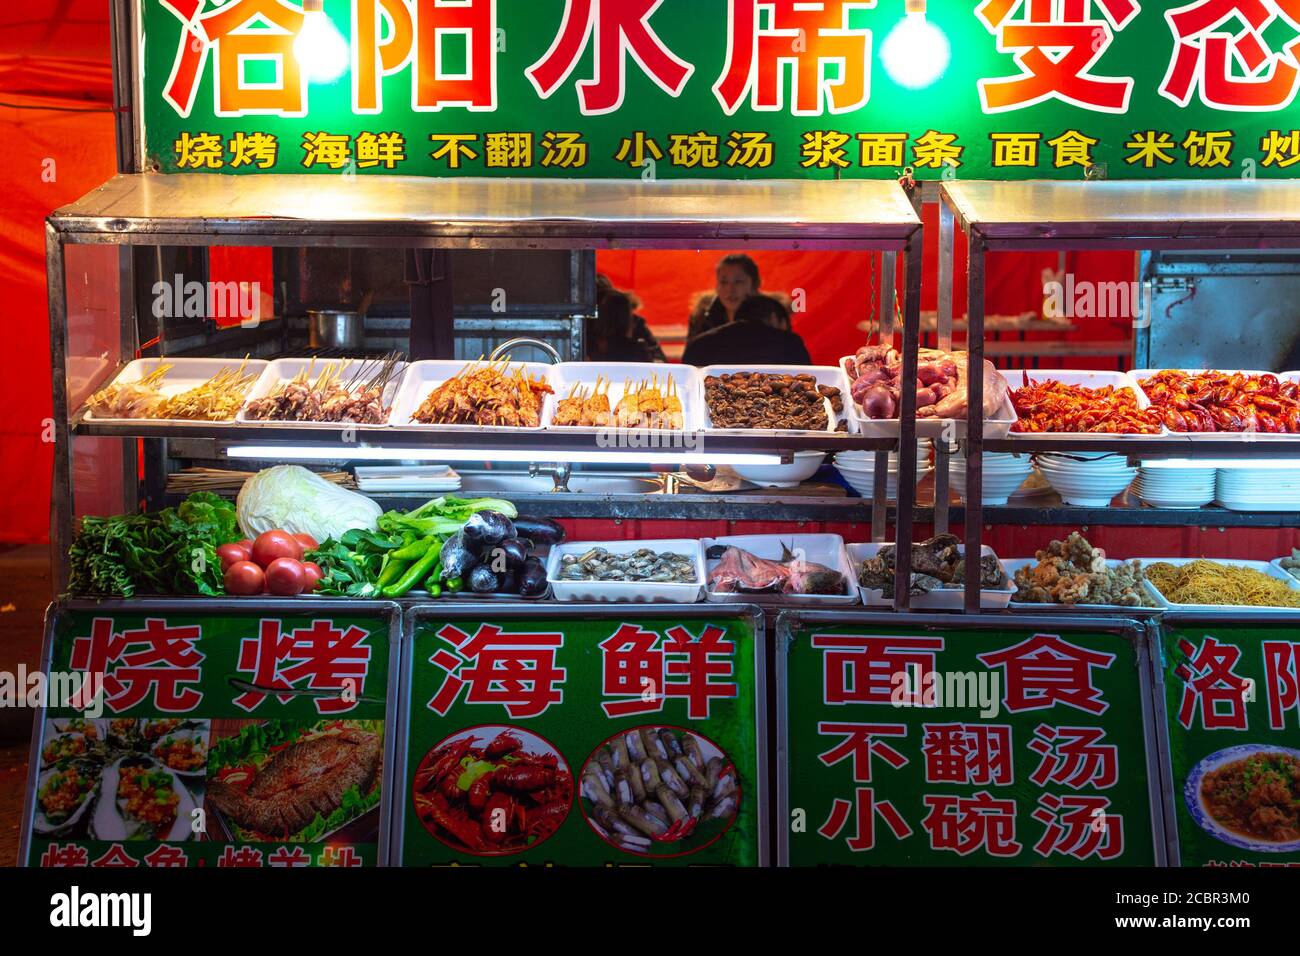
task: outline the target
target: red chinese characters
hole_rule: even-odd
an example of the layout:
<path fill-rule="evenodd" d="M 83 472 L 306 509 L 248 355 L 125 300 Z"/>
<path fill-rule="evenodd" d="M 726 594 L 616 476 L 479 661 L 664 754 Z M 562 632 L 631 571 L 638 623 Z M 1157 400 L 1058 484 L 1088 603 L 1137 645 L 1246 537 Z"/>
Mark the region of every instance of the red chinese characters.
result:
<path fill-rule="evenodd" d="M 1286 730 L 1288 712 L 1294 710 L 1296 714 L 1296 722 L 1300 724 L 1300 644 L 1283 641 L 1264 641 L 1263 646 L 1266 690 L 1270 727 L 1275 730 Z"/>
<path fill-rule="evenodd" d="M 1032 817 L 1045 826 L 1043 834 L 1034 846 L 1034 851 L 1045 858 L 1055 854 L 1069 856 L 1079 860 L 1085 860 L 1094 855 L 1100 860 L 1111 860 L 1120 857 L 1124 850 L 1123 816 L 1108 812 L 1111 802 L 1107 797 L 1078 795 L 1059 796 L 1043 793 Z"/>
<path fill-rule="evenodd" d="M 1181 106 L 1187 106 L 1195 92 L 1206 105 L 1217 109 L 1239 111 L 1275 111 L 1289 106 L 1295 98 L 1300 72 L 1296 57 L 1300 52 L 1300 0 L 1198 0 L 1164 13 L 1176 46 L 1159 93 Z M 1292 37 L 1284 47 L 1274 50 L 1265 42 L 1265 33 L 1281 20 L 1283 34 Z"/>
<path fill-rule="evenodd" d="M 716 699 L 734 699 L 739 691 L 734 679 L 734 642 L 725 640 L 726 631 L 709 624 L 696 639 L 683 625 L 667 629 L 662 642 L 657 634 L 626 624 L 600 644 L 602 655 L 602 695 L 608 699 L 601 706 L 607 716 L 618 717 L 661 712 L 667 698 L 681 698 L 687 702 L 687 716 L 691 719 L 708 719 L 712 702 Z"/>
<path fill-rule="evenodd" d="M 146 619 L 144 629 L 113 634 L 113 620 L 96 618 L 92 623 L 90 636 L 73 640 L 70 663 L 74 670 L 103 675 L 104 702 L 110 710 L 119 713 L 142 703 L 152 696 L 152 707 L 164 713 L 186 713 L 194 711 L 204 699 L 197 687 L 201 680 L 201 665 L 205 657 L 196 647 L 202 632 L 198 626 L 169 627 L 163 619 Z"/>
<path fill-rule="evenodd" d="M 999 52 L 1010 53 L 1021 72 L 1017 76 L 979 80 L 978 87 L 985 112 L 993 113 L 1025 108 L 1053 99 L 1098 112 L 1126 113 L 1134 82 L 1131 77 L 1102 77 L 1091 72 L 1112 43 L 1115 32 L 1127 26 L 1141 9 L 1135 0 L 985 0 L 974 12 L 989 32 L 997 36 Z"/>
<path fill-rule="evenodd" d="M 929 812 L 921 824 L 929 836 L 930 849 L 952 852 L 964 857 L 979 850 L 993 857 L 1011 858 L 1019 855 L 1023 846 L 1016 841 L 1016 802 L 1012 799 L 995 799 L 988 791 L 980 791 L 969 797 L 946 795 L 926 795 L 923 801 Z"/>
<path fill-rule="evenodd" d="M 429 661 L 448 674 L 427 707 L 444 717 L 464 693 L 464 703 L 472 705 L 486 704 L 502 706 L 512 718 L 536 717 L 564 701 L 563 686 L 566 670 L 556 665 L 556 654 L 564 641 L 563 633 L 506 633 L 496 625 L 483 625 L 472 635 L 448 624 L 438 632 L 438 637 L 451 647 L 436 650 Z"/>
<path fill-rule="evenodd" d="M 1094 668 L 1108 669 L 1117 657 L 1113 654 L 1094 651 L 1072 645 L 1056 635 L 1039 634 L 1012 647 L 977 656 L 987 666 L 1004 668 L 1004 706 L 1011 712 L 1051 708 L 1059 703 L 1095 715 L 1104 714 L 1109 706 L 1102 698 L 1102 691 L 1093 684 Z"/>
<path fill-rule="evenodd" d="M 1105 739 L 1105 730 L 1095 727 L 1056 727 L 1040 724 L 1035 731 L 1035 736 L 1028 744 L 1029 749 L 1040 755 L 1041 760 L 1029 779 L 1040 787 L 1056 784 L 1078 790 L 1084 788 L 1106 789 L 1114 786 L 1118 779 L 1118 747 L 1100 742 Z"/>
<path fill-rule="evenodd" d="M 857 819 L 853 833 L 846 837 L 846 843 L 853 852 L 864 852 L 873 849 L 876 844 L 875 820 L 878 815 L 898 841 L 911 837 L 913 831 L 890 800 L 876 800 L 872 787 L 856 788 L 854 802 L 838 798 L 833 800 L 831 812 L 826 821 L 816 832 L 828 841 L 836 839 L 853 816 Z"/>
<path fill-rule="evenodd" d="M 648 77 L 673 98 L 681 95 L 695 68 L 680 59 L 667 48 L 648 21 L 663 0 L 566 0 L 565 12 L 559 34 L 544 57 L 526 70 L 527 76 L 542 99 L 548 99 L 570 75 L 589 44 L 594 44 L 594 76 L 577 83 L 579 104 L 583 115 L 599 115 L 616 111 L 625 98 L 627 57 L 631 55 Z"/>
<path fill-rule="evenodd" d="M 1197 720 L 1205 730 L 1246 730 L 1248 726 L 1246 699 L 1249 683 L 1233 671 L 1242 654 L 1236 645 L 1221 644 L 1212 636 L 1207 635 L 1198 648 L 1185 640 L 1179 642 L 1179 650 L 1190 659 L 1176 670 L 1176 674 L 1183 680 L 1184 686 L 1178 717 L 1183 727 L 1190 729 Z"/>
<path fill-rule="evenodd" d="M 904 637 L 857 635 L 814 635 L 811 640 L 812 648 L 823 651 L 823 695 L 825 703 L 833 705 L 866 704 L 891 705 L 899 675 L 915 674 L 922 681 L 935 672 L 936 655 L 944 649 L 944 639 L 940 637 Z"/>
<path fill-rule="evenodd" d="M 728 116 L 735 113 L 747 96 L 755 111 L 779 111 L 785 109 L 784 66 L 792 64 L 792 114 L 808 116 L 851 112 L 866 105 L 870 97 L 871 30 L 849 27 L 852 11 L 875 7 L 875 0 L 816 0 L 807 3 L 796 0 L 731 0 L 728 25 L 728 58 L 724 74 L 714 86 L 714 93 Z M 768 12 L 770 23 L 760 26 L 760 7 Z"/>
<path fill-rule="evenodd" d="M 1008 725 L 972 724 L 925 724 L 923 728 L 922 752 L 925 759 L 926 782 L 1008 786 L 1014 782 L 1014 759 L 1012 749 L 1012 728 Z"/>
<path fill-rule="evenodd" d="M 909 762 L 897 749 L 879 738 L 884 737 L 904 738 L 907 734 L 907 726 L 902 724 L 872 724 L 821 722 L 818 726 L 818 734 L 824 736 L 840 736 L 842 741 L 817 756 L 822 765 L 829 767 L 850 758 L 854 783 L 870 783 L 872 779 L 871 770 L 872 756 L 878 757 L 897 770 Z"/>
<path fill-rule="evenodd" d="M 282 704 L 293 700 L 295 690 L 338 691 L 338 697 L 316 697 L 314 703 L 319 714 L 338 714 L 353 710 L 364 692 L 371 649 L 365 642 L 367 633 L 354 625 L 343 632 L 328 620 L 316 620 L 308 627 L 283 634 L 279 620 L 262 620 L 258 637 L 241 641 L 237 669 L 251 675 L 250 681 L 258 690 L 249 690 L 233 699 L 236 705 L 251 712 L 265 700 L 269 691 L 286 691 L 275 696 Z"/>

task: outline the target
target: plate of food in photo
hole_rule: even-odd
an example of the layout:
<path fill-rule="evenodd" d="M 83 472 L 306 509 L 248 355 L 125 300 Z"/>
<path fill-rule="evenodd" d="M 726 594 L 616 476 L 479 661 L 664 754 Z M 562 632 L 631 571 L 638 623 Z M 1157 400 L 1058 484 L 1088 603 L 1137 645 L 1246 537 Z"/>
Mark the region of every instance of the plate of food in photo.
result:
<path fill-rule="evenodd" d="M 206 724 L 199 727 L 175 730 L 155 740 L 150 747 L 150 754 L 160 763 L 169 769 L 183 776 L 205 778 L 207 773 L 208 731 Z"/>
<path fill-rule="evenodd" d="M 100 785 L 102 767 L 93 761 L 77 760 L 43 771 L 38 779 L 33 831 L 41 835 L 55 835 L 70 831 L 79 824 L 95 801 Z"/>
<path fill-rule="evenodd" d="M 1231 747 L 1208 756 L 1194 767 L 1186 779 L 1184 797 L 1191 816 L 1200 827 L 1221 842 L 1238 848 L 1259 852 L 1283 853 L 1300 851 L 1300 750 L 1272 745 L 1249 744 Z"/>
<path fill-rule="evenodd" d="M 189 791 L 177 775 L 147 755 L 124 756 L 104 770 L 101 796 L 97 801 L 91 821 L 91 832 L 94 839 L 107 841 L 124 840 L 167 841 L 176 842 L 188 840 L 194 836 L 192 814 L 197 805 Z"/>

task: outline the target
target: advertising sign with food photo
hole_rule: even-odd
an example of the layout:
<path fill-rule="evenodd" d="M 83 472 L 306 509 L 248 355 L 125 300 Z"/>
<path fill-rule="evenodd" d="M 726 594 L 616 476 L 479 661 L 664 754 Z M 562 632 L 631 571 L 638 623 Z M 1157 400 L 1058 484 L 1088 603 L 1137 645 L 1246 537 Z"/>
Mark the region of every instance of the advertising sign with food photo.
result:
<path fill-rule="evenodd" d="M 787 754 L 779 798 L 778 857 L 787 866 L 1151 866 L 1163 861 L 1152 810 L 1159 805 L 1148 755 L 1154 753 L 1154 732 L 1147 734 L 1147 649 L 1136 633 L 1117 620 L 1045 628 L 1006 626 L 955 629 L 938 618 L 902 626 L 878 618 L 847 625 L 793 614 L 777 623 L 778 748 Z"/>
<path fill-rule="evenodd" d="M 397 850 L 402 865 L 714 865 L 757 866 L 766 863 L 765 707 L 761 621 L 732 607 L 728 613 L 655 615 L 645 610 L 620 618 L 533 617 L 464 618 L 416 612 L 405 705 L 407 712 Z"/>
<path fill-rule="evenodd" d="M 1163 626 L 1164 686 L 1172 777 L 1173 811 L 1182 866 L 1300 867 L 1300 635 L 1294 625 L 1254 625 L 1249 628 L 1218 623 L 1196 624 L 1180 622 Z"/>
<path fill-rule="evenodd" d="M 27 865 L 42 867 L 242 867 L 375 866 L 383 860 L 387 826 L 384 798 L 389 690 L 390 632 L 397 615 L 384 609 L 321 614 L 173 613 L 141 602 L 127 611 L 66 610 L 53 618 L 49 651 L 52 673 L 102 675 L 102 693 L 91 709 L 49 706 L 36 725 L 33 775 L 35 791 L 25 832 Z"/>

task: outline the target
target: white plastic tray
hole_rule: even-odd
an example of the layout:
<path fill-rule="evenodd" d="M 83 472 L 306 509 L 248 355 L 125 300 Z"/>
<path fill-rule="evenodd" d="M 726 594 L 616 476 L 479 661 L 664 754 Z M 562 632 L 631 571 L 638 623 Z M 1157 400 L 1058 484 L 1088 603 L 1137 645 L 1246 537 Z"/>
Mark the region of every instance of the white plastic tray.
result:
<path fill-rule="evenodd" d="M 911 596 L 911 609 L 940 610 L 960 610 L 964 608 L 965 592 L 963 585 Z M 850 544 L 847 550 L 854 569 L 854 580 L 857 581 L 861 566 L 866 560 L 875 558 L 884 547 L 894 545 L 891 543 Z M 1005 589 L 991 590 L 981 590 L 981 609 L 1003 609 L 1007 607 L 1016 589 L 1009 583 Z M 884 598 L 884 589 L 870 588 L 857 584 L 863 605 L 893 608 L 893 598 Z M 996 557 L 992 547 L 982 546 L 982 555 Z M 959 547 L 960 552 L 965 555 L 965 545 Z"/>
<path fill-rule="evenodd" d="M 853 428 L 863 436 L 871 438 L 897 438 L 901 432 L 901 419 L 871 419 L 862 414 L 856 401 L 851 396 L 851 381 L 849 397 L 846 403 Z M 957 419 L 917 418 L 917 438 L 960 440 L 967 435 L 967 420 Z M 1016 421 L 1017 416 L 1008 391 L 1008 396 L 993 417 L 984 420 L 983 433 L 985 438 L 999 440 L 1005 438 Z M 854 356 L 845 356 L 840 359 L 838 366 L 848 381 L 845 363 Z"/>
<path fill-rule="evenodd" d="M 706 599 L 713 603 L 746 603 L 770 606 L 799 605 L 850 606 L 859 602 L 853 569 L 842 538 L 838 535 L 824 534 L 795 534 L 791 535 L 762 535 L 732 536 L 702 539 L 701 545 L 705 556 L 706 572 L 711 573 L 719 562 L 708 559 L 707 552 L 715 545 L 738 547 L 762 559 L 780 561 L 782 554 L 782 545 L 788 546 L 792 552 L 802 552 L 806 560 L 841 572 L 845 579 L 845 593 L 837 595 L 799 595 L 716 592 L 706 585 Z"/>
<path fill-rule="evenodd" d="M 309 371 L 310 381 L 315 381 L 329 366 L 350 363 L 340 374 L 344 383 L 366 366 L 368 377 L 379 372 L 381 362 L 373 359 L 319 358 L 278 359 L 267 364 L 258 382 L 253 386 L 236 420 L 242 424 L 270 424 L 282 421 L 277 419 L 255 419 L 248 416 L 247 409 L 252 402 L 270 395 L 304 371 Z M 395 410 L 395 403 L 407 363 L 397 363 L 394 375 L 384 390 L 383 399 L 385 405 Z M 292 421 L 287 423 L 296 428 L 338 429 L 341 423 Z M 357 425 L 356 428 L 376 428 L 385 426 Z M 390 410 L 389 423 L 393 419 Z"/>
<path fill-rule="evenodd" d="M 1040 611 L 1046 608 L 1069 608 L 1088 611 L 1131 612 L 1136 608 L 1120 605 L 1085 604 L 1073 605 L 1017 602 L 1013 599 L 1007 606 L 1013 610 L 1026 611 Z M 1016 572 L 1022 568 L 1035 566 L 1038 562 L 1034 557 L 1024 559 L 1002 559 L 1003 568 L 1011 579 L 1013 595 L 1017 589 L 1014 580 Z M 1157 592 L 1149 583 L 1144 581 L 1144 585 L 1147 596 L 1154 602 L 1153 607 L 1163 607 Z M 1106 562 L 1107 567 L 1114 569 L 1129 562 L 1109 558 Z"/>
<path fill-rule="evenodd" d="M 852 400 L 848 379 L 842 367 L 819 366 L 815 367 L 765 365 L 750 366 L 738 365 L 715 365 L 700 369 L 700 388 L 702 397 L 703 427 L 707 430 L 715 430 L 723 434 L 786 435 L 804 435 L 805 431 L 793 429 L 715 429 L 708 406 L 704 382 L 708 377 L 740 373 L 753 373 L 783 375 L 812 374 L 818 384 L 840 389 L 843 402 L 843 412 L 835 413 L 829 399 L 823 400 L 828 418 L 828 432 L 835 433 L 840 423 L 845 421 L 849 434 L 857 434 L 857 426 L 851 414 Z"/>
<path fill-rule="evenodd" d="M 160 392 L 168 398 L 184 393 L 207 382 L 224 369 L 238 370 L 244 363 L 243 359 L 220 358 L 150 358 L 135 360 L 128 364 L 107 387 L 138 382 L 162 365 L 172 366 L 165 376 Z M 261 360 L 247 360 L 245 372 L 264 376 L 268 362 Z M 130 419 L 96 417 L 88 409 L 85 420 L 101 423 L 119 423 L 137 421 Z M 192 420 L 149 419 L 153 422 L 164 424 L 194 424 Z M 252 394 L 260 382 L 254 382 L 248 394 Z"/>
<path fill-rule="evenodd" d="M 1209 611 L 1223 611 L 1240 612 L 1243 616 L 1264 613 L 1270 613 L 1280 610 L 1294 611 L 1296 608 L 1259 606 L 1177 604 L 1168 600 L 1152 582 L 1148 581 L 1149 589 L 1164 608 L 1171 610 L 1196 612 Z M 1217 558 L 1204 559 L 1215 563 L 1252 569 L 1286 582 L 1293 591 L 1300 592 L 1300 583 L 1287 572 L 1271 562 L 1238 560 Z M 1188 558 L 1139 558 L 1145 570 L 1151 564 L 1164 562 L 1176 566 L 1183 566 L 1202 559 Z"/>
<path fill-rule="evenodd" d="M 599 376 L 610 382 L 607 394 L 613 411 L 625 394 L 625 384 L 647 382 L 657 376 L 661 390 L 666 380 L 671 378 L 676 384 L 676 392 L 683 405 L 684 432 L 695 432 L 703 428 L 702 408 L 703 404 L 701 379 L 695 367 L 677 364 L 617 363 L 586 362 L 582 363 L 564 363 L 551 367 L 551 383 L 556 393 L 550 405 L 550 413 L 542 420 L 545 427 L 573 433 L 594 433 L 611 429 L 616 426 L 596 427 L 556 426 L 553 421 L 560 400 L 566 399 L 575 384 L 581 384 L 590 392 Z M 634 428 L 638 431 L 672 432 L 672 429 L 656 429 Z"/>
<path fill-rule="evenodd" d="M 1292 556 L 1275 559 L 1269 563 L 1275 570 L 1286 576 L 1296 583 L 1300 584 L 1300 579 L 1291 574 L 1286 568 L 1282 567 L 1281 562 Z"/>
<path fill-rule="evenodd" d="M 1013 392 L 1025 386 L 1025 375 L 1034 383 L 1056 381 L 1064 385 L 1098 389 L 1110 386 L 1118 390 L 1129 389 L 1136 395 L 1138 409 L 1148 409 L 1152 403 L 1134 378 L 1126 373 L 1106 371 L 1049 369 L 1012 372 L 1008 377 Z M 1168 430 L 1162 425 L 1159 432 L 1154 434 L 1120 433 L 1116 434 L 1069 432 L 1025 433 L 1010 431 L 1008 437 L 1014 440 L 1032 440 L 1043 435 L 1066 435 L 1082 441 L 1146 440 L 1168 436 Z"/>
<path fill-rule="evenodd" d="M 1283 442 L 1300 440 L 1300 435 L 1267 433 L 1268 432 L 1180 432 L 1167 430 L 1165 434 L 1174 438 L 1195 441 Z M 1256 370 L 1235 370 L 1175 369 L 1190 374 L 1201 374 L 1207 371 L 1215 371 L 1230 375 L 1241 373 L 1250 376 L 1274 374 L 1280 381 L 1290 381 L 1300 383 L 1300 372 L 1275 373 Z M 1162 369 L 1142 369 L 1129 372 L 1135 384 L 1162 371 L 1169 371 Z"/>
<path fill-rule="evenodd" d="M 418 430 L 440 431 L 464 429 L 499 431 L 508 433 L 540 431 L 552 417 L 555 405 L 555 395 L 546 395 L 543 399 L 539 426 L 526 428 L 503 426 L 453 425 L 424 424 L 412 421 L 412 417 L 435 389 L 459 375 L 473 364 L 459 361 L 430 361 L 413 362 L 407 368 L 390 420 L 393 426 Z M 554 388 L 554 366 L 541 363 L 511 363 L 508 369 L 510 373 L 521 367 L 534 378 L 541 378 Z"/>
<path fill-rule="evenodd" d="M 704 591 L 706 577 L 703 550 L 698 539 L 663 539 L 584 542 L 568 542 L 552 547 L 547 563 L 547 575 L 556 600 L 561 602 L 698 603 Z M 614 554 L 626 554 L 646 547 L 660 553 L 671 552 L 693 556 L 697 572 L 697 584 L 655 584 L 644 582 L 565 581 L 559 577 L 560 559 L 567 554 L 581 555 L 599 546 Z"/>

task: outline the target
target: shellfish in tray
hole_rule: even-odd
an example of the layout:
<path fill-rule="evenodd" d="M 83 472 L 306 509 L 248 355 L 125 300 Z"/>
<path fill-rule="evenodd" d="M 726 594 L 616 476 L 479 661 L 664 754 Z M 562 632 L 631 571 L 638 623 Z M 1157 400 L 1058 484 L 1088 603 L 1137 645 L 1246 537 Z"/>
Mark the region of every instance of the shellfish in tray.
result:
<path fill-rule="evenodd" d="M 207 772 L 208 736 L 206 727 L 182 729 L 171 732 L 153 742 L 150 748 L 151 755 L 163 766 L 183 776 L 204 778 Z"/>

